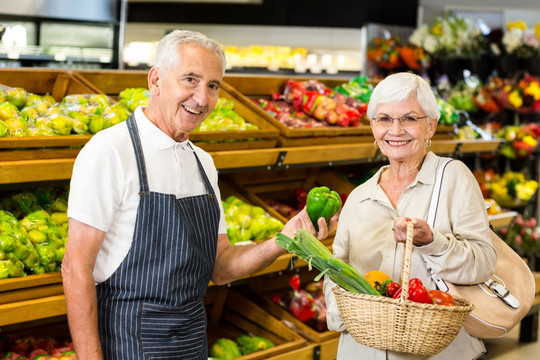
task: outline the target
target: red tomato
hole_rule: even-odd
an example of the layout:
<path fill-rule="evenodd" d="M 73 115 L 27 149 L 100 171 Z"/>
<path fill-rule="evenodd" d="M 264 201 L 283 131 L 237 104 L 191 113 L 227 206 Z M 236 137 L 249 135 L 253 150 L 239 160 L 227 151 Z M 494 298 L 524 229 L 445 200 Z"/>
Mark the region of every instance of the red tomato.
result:
<path fill-rule="evenodd" d="M 393 297 L 401 288 L 401 285 L 395 282 L 391 282 L 386 285 L 387 296 L 389 297 Z"/>
<path fill-rule="evenodd" d="M 431 297 L 438 305 L 453 306 L 454 306 L 454 301 L 451 295 L 443 291 L 439 290 L 428 290 L 428 292 Z"/>

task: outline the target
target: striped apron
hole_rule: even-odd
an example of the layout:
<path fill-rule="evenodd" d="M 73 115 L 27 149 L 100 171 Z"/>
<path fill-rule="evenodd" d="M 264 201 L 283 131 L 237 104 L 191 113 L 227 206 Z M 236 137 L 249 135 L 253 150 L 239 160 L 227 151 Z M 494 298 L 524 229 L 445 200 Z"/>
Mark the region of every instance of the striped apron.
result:
<path fill-rule="evenodd" d="M 206 316 L 204 305 L 202 300 L 213 272 L 216 253 L 219 216 L 219 205 L 213 189 L 195 152 L 195 156 L 205 184 L 208 194 L 177 199 L 174 194 L 165 194 L 149 191 L 148 181 L 140 139 L 134 117 L 130 116 L 127 122 L 137 161 L 140 183 L 140 197 L 132 245 L 126 257 L 110 278 L 97 286 L 99 332 L 105 360 L 190 359 L 207 359 Z"/>

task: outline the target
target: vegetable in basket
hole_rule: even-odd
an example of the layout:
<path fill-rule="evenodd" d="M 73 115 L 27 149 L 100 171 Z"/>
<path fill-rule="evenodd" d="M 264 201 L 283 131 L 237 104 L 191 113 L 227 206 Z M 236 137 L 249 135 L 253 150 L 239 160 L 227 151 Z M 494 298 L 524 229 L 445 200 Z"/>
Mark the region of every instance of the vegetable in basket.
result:
<path fill-rule="evenodd" d="M 409 282 L 409 289 L 407 299 L 414 302 L 430 304 L 434 304 L 434 301 L 420 279 L 416 278 L 412 278 Z M 403 290 L 400 288 L 393 296 L 394 299 L 399 299 Z"/>

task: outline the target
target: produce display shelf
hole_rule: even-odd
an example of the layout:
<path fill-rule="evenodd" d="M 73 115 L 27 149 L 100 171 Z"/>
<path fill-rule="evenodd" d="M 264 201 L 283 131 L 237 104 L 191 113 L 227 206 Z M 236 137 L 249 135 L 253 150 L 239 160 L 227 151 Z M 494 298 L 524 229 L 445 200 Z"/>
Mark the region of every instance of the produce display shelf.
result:
<path fill-rule="evenodd" d="M 65 298 L 64 295 L 52 295 L 28 300 L 18 301 L 2 304 L 0 306 L 0 326 L 4 326 L 14 324 L 49 318 L 66 314 Z"/>
<path fill-rule="evenodd" d="M 320 353 L 320 359 L 335 359 L 337 351 L 340 333 L 333 331 L 318 331 L 303 322 L 299 320 L 288 311 L 280 306 L 270 299 L 267 295 L 258 293 L 244 287 L 242 289 L 242 293 L 248 296 L 251 300 L 262 308 L 271 315 L 288 323 L 291 324 L 291 328 L 310 341 L 318 345 L 317 351 Z"/>
<path fill-rule="evenodd" d="M 0 161 L 0 184 L 9 184 L 46 181 L 59 180 L 69 180 L 71 177 L 75 158 L 57 158 L 55 159 L 5 161 Z"/>
<path fill-rule="evenodd" d="M 287 168 L 296 166 L 335 165 L 341 162 L 355 163 L 375 160 L 377 152 L 372 143 L 354 143 L 352 144 L 341 144 L 279 148 L 275 147 L 270 148 L 214 151 L 209 151 L 218 170 L 228 171 L 239 170 L 247 170 L 252 168 L 269 169 Z M 0 151 L 0 184 L 21 183 L 27 182 L 57 180 L 69 180 L 71 176 L 74 162 L 80 148 L 52 148 L 21 150 L 12 150 L 18 140 L 2 139 L 0 143 L 0 149 L 7 149 Z M 449 146 L 455 142 L 458 154 L 471 153 L 493 152 L 497 150 L 501 142 L 497 140 L 433 140 L 432 147 L 436 153 L 447 154 Z M 85 143 L 90 137 L 82 137 L 74 136 L 74 140 L 67 137 L 60 139 L 51 139 L 51 144 L 70 143 L 79 145 Z M 25 139 L 17 138 L 33 147 L 38 147 L 32 144 L 33 139 Z M 47 143 L 46 139 L 38 139 L 37 142 L 42 144 Z"/>
<path fill-rule="evenodd" d="M 459 143 L 456 151 L 459 153 L 471 153 L 492 152 L 496 152 L 501 145 L 503 141 L 502 139 L 482 140 L 470 139 L 472 140 L 458 140 Z"/>
<path fill-rule="evenodd" d="M 91 135 L 74 135 L 72 136 L 51 136 L 29 137 L 8 137 L 0 138 L 0 161 L 34 160 L 39 159 L 48 159 L 75 158 L 83 147 L 91 137 Z"/>
<path fill-rule="evenodd" d="M 212 288 L 204 299 L 208 316 L 208 343 L 210 347 L 217 339 L 222 338 L 236 339 L 239 335 L 248 334 L 265 337 L 273 342 L 276 346 L 236 358 L 244 360 L 266 359 L 285 354 L 289 355 L 290 350 L 306 351 L 307 340 L 288 327 L 279 319 L 272 316 L 263 309 L 242 294 L 233 289 L 223 288 Z"/>
<path fill-rule="evenodd" d="M 85 83 L 75 78 L 67 70 L 61 70 L 42 68 L 0 68 L 0 84 L 11 87 L 19 87 L 23 88 L 28 92 L 40 95 L 51 94 L 56 101 L 61 101 L 66 95 L 75 94 L 88 94 L 93 92 Z"/>
<path fill-rule="evenodd" d="M 339 144 L 346 144 L 362 142 L 373 143 L 372 131 L 366 118 L 360 125 L 353 127 L 328 126 L 305 128 L 291 128 L 283 124 L 277 119 L 269 114 L 252 101 L 258 98 L 269 98 L 276 93 L 282 94 L 288 79 L 303 81 L 313 79 L 295 76 L 276 76 L 246 75 L 226 75 L 223 82 L 231 88 L 231 92 L 236 93 L 236 97 L 252 108 L 262 117 L 273 124 L 280 132 L 279 145 L 284 147 L 314 145 Z M 330 89 L 347 82 L 351 78 L 314 78 Z M 438 126 L 437 131 L 437 139 L 443 139 L 453 138 L 454 126 Z"/>
<path fill-rule="evenodd" d="M 224 98 L 233 102 L 235 112 L 249 122 L 258 126 L 259 130 L 233 130 L 194 132 L 190 133 L 190 140 L 203 149 L 209 151 L 218 151 L 222 149 L 233 150 L 240 150 L 266 148 L 274 147 L 278 140 L 279 130 L 259 115 L 253 108 L 238 99 L 238 94 L 226 84 L 222 83 L 220 90 L 219 97 Z M 93 70 L 72 71 L 72 75 L 91 89 L 95 93 L 105 94 L 113 98 L 118 98 L 119 93 L 127 88 L 148 88 L 148 73 L 144 71 Z"/>

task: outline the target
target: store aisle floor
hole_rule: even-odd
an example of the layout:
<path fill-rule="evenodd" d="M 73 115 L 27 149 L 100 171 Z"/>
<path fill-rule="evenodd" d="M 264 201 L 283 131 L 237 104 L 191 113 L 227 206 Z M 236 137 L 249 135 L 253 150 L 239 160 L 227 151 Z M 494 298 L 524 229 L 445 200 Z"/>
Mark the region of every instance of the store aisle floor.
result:
<path fill-rule="evenodd" d="M 485 357 L 485 359 L 494 360 L 534 360 L 540 358 L 540 340 L 532 343 L 523 343 L 519 342 L 519 326 L 516 326 L 508 335 L 500 339 L 489 339 L 484 341 L 488 352 Z"/>

